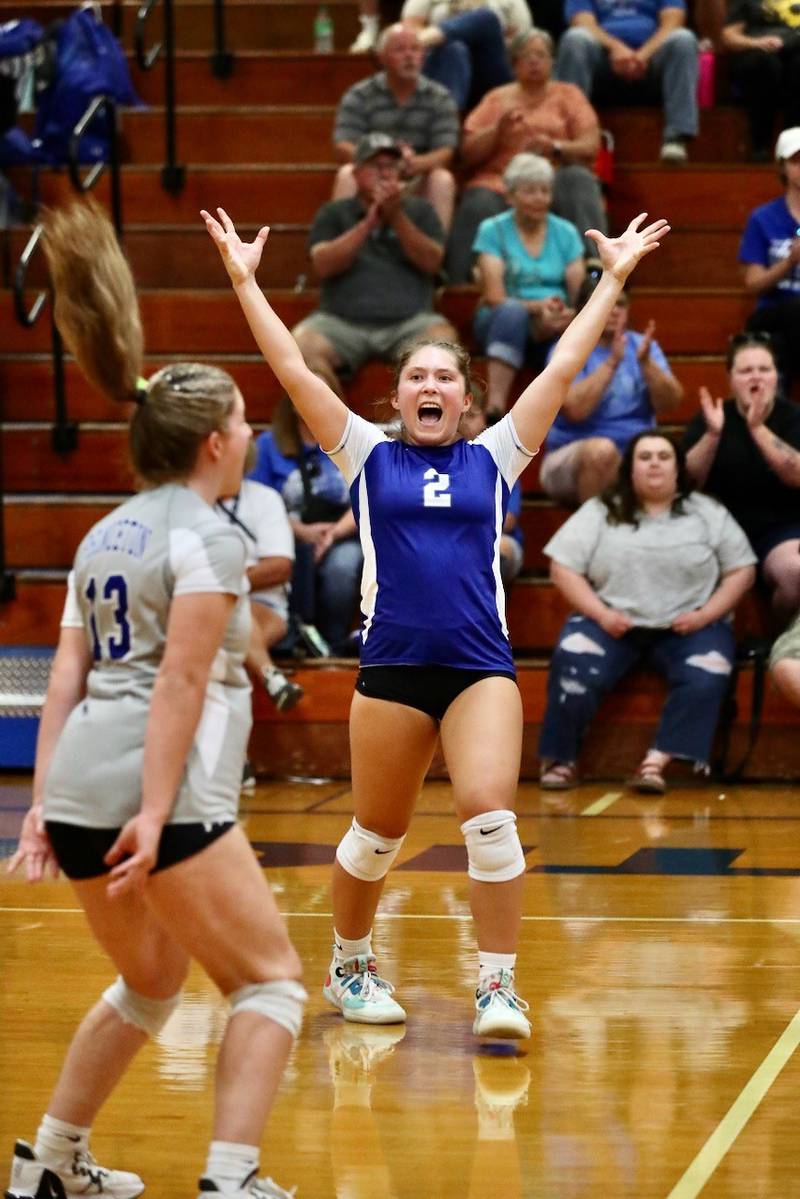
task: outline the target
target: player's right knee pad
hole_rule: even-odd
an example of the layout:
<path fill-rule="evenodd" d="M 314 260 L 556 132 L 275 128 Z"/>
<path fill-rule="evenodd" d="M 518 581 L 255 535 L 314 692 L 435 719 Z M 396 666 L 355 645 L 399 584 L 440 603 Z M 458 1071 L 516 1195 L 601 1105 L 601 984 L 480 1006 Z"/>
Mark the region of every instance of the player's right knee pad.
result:
<path fill-rule="evenodd" d="M 178 1006 L 182 997 L 181 991 L 164 1000 L 152 999 L 137 993 L 126 982 L 121 975 L 102 994 L 102 999 L 113 1008 L 124 1022 L 138 1028 L 149 1036 L 156 1037 L 172 1013 Z"/>
<path fill-rule="evenodd" d="M 306 991 L 300 983 L 294 980 L 287 979 L 246 985 L 228 995 L 232 1016 L 243 1011 L 252 1011 L 272 1020 L 288 1030 L 294 1039 L 298 1036 L 302 1022 L 304 1007 L 308 997 Z"/>
<path fill-rule="evenodd" d="M 508 881 L 519 876 L 525 869 L 525 861 L 516 825 L 516 816 L 511 810 L 496 810 L 480 814 L 461 824 L 461 831 L 465 838 L 468 856 L 468 876 L 478 881 L 498 883 Z"/>
<path fill-rule="evenodd" d="M 378 881 L 386 876 L 404 841 L 404 836 L 394 839 L 389 839 L 361 827 L 354 817 L 351 826 L 341 841 L 336 852 L 336 857 L 343 869 L 356 878 L 368 882 Z"/>

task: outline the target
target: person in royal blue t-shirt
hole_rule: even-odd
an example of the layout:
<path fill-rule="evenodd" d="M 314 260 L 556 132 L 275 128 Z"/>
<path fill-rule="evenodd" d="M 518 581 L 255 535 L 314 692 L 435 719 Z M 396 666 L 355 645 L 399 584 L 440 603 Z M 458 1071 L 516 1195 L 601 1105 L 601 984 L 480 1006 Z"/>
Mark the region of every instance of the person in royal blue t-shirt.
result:
<path fill-rule="evenodd" d="M 511 488 L 543 440 L 570 383 L 596 341 L 631 269 L 669 230 L 665 220 L 643 226 L 643 214 L 616 240 L 593 231 L 605 272 L 589 303 L 570 325 L 549 365 L 525 390 L 505 418 L 468 443 L 459 425 L 472 400 L 468 358 L 461 346 L 439 342 L 413 342 L 398 359 L 392 402 L 402 421 L 402 435 L 394 440 L 357 415 L 306 365 L 293 338 L 267 302 L 254 277 L 269 230 L 261 229 L 253 243 L 242 244 L 228 215 L 219 209 L 219 221 L 203 212 L 256 341 L 308 428 L 333 458 L 349 483 L 365 557 L 362 590 L 361 664 L 349 721 L 355 820 L 338 846 L 333 876 L 334 953 L 323 994 L 351 1022 L 386 1025 L 405 1021 L 405 1011 L 392 996 L 393 987 L 379 976 L 371 944 L 372 923 L 388 869 L 399 852 L 439 736 L 450 775 L 455 805 L 467 845 L 471 906 L 477 932 L 479 976 L 473 1032 L 477 1035 L 522 1039 L 531 1035 L 524 1002 L 514 992 L 514 974 L 526 867 L 514 812 L 522 739 L 522 707 L 506 628 L 498 546 Z"/>
<path fill-rule="evenodd" d="M 800 339 L 796 336 L 800 323 L 800 125 L 782 131 L 776 142 L 775 156 L 785 188 L 784 194 L 754 209 L 747 220 L 739 251 L 746 290 L 757 298 L 757 306 L 747 323 L 748 330 L 766 332 L 773 337 L 778 365 L 785 387 L 800 374 Z"/>

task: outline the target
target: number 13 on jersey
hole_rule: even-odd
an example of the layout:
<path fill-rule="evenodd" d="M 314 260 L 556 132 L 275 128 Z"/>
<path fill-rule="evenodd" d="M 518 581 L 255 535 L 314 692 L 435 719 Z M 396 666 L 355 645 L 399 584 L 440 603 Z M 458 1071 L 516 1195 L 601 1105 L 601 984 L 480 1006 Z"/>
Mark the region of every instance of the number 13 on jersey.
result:
<path fill-rule="evenodd" d="M 99 661 L 105 655 L 112 660 L 117 661 L 125 657 L 131 650 L 131 634 L 128 616 L 128 590 L 126 577 L 121 574 L 114 574 L 107 577 L 99 588 L 93 575 L 85 588 L 85 594 L 90 606 L 90 626 L 92 641 L 92 653 L 94 661 Z"/>

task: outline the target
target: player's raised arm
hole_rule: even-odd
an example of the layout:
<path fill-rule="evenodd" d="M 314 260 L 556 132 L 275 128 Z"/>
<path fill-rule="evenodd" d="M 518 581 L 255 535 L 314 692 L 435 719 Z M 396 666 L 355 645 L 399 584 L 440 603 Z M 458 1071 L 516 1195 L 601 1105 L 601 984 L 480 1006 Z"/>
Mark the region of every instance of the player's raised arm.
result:
<path fill-rule="evenodd" d="M 596 230 L 586 231 L 597 243 L 603 271 L 600 281 L 586 304 L 575 317 L 560 338 L 547 366 L 522 393 L 513 407 L 513 420 L 519 439 L 526 448 L 533 451 L 541 444 L 565 397 L 570 386 L 596 344 L 628 277 L 642 257 L 654 251 L 671 228 L 664 219 L 642 226 L 648 214 L 642 214 L 634 219 L 619 238 L 609 238 Z"/>
<path fill-rule="evenodd" d="M 271 307 L 256 281 L 255 275 L 269 232 L 268 226 L 261 228 L 252 243 L 241 242 L 231 219 L 223 209 L 217 208 L 218 220 L 205 210 L 201 212 L 208 231 L 218 248 L 251 331 L 264 357 L 289 396 L 302 419 L 323 449 L 332 449 L 341 439 L 348 413 L 347 407 L 319 376 L 309 369 L 293 336 Z"/>

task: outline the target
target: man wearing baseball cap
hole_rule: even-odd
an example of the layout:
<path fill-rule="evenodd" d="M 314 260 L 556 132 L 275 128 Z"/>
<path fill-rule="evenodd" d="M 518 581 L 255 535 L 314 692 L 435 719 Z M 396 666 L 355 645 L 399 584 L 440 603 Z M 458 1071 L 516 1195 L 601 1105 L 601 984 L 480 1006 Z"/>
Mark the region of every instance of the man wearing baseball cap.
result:
<path fill-rule="evenodd" d="M 444 256 L 444 234 L 437 215 L 427 200 L 408 194 L 401 179 L 402 148 L 390 135 L 376 131 L 365 134 L 355 145 L 353 171 L 357 191 L 353 197 L 329 201 L 317 212 L 308 238 L 312 263 L 321 284 L 319 307 L 292 330 L 307 363 L 341 395 L 338 372 L 355 373 L 363 363 L 374 358 L 391 359 L 402 344 L 420 337 L 456 339 L 454 328 L 433 309 L 435 280 Z"/>
<path fill-rule="evenodd" d="M 744 288 L 757 299 L 757 306 L 747 323 L 748 330 L 769 333 L 773 339 L 778 364 L 786 390 L 794 379 L 800 377 L 800 257 L 800 125 L 782 130 L 776 142 L 775 155 L 784 189 L 783 194 L 755 208 L 748 218 L 740 246 L 739 261 L 743 266 Z"/>

